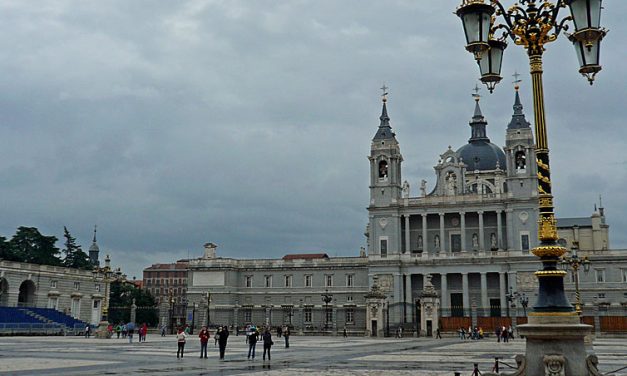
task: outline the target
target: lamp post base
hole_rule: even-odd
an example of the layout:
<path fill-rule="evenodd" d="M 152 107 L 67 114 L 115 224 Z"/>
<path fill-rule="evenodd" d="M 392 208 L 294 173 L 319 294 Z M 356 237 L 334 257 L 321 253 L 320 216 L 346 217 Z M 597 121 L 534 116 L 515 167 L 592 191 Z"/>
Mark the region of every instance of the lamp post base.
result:
<path fill-rule="evenodd" d="M 529 314 L 528 323 L 518 326 L 519 334 L 526 337 L 526 350 L 527 376 L 542 376 L 546 374 L 565 375 L 584 375 L 588 374 L 586 362 L 587 355 L 584 340 L 591 332 L 592 326 L 580 323 L 578 315 L 557 313 L 553 316 L 549 313 Z M 555 373 L 547 373 L 547 369 Z"/>
<path fill-rule="evenodd" d="M 99 324 L 95 334 L 96 338 L 103 339 L 107 339 L 111 338 L 111 332 L 110 334 L 108 330 L 109 322 L 106 320 L 102 320 Z"/>

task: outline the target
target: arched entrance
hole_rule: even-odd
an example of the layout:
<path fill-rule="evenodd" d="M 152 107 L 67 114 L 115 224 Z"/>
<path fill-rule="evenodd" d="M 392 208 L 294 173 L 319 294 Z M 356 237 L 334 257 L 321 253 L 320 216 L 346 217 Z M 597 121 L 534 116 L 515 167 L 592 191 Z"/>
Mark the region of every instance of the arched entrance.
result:
<path fill-rule="evenodd" d="M 18 299 L 18 307 L 35 307 L 35 295 L 36 287 L 33 281 L 27 280 L 20 285 Z"/>
<path fill-rule="evenodd" d="M 0 278 L 0 306 L 8 306 L 8 301 L 9 295 L 8 297 L 9 290 L 9 286 L 8 281 L 4 278 Z"/>

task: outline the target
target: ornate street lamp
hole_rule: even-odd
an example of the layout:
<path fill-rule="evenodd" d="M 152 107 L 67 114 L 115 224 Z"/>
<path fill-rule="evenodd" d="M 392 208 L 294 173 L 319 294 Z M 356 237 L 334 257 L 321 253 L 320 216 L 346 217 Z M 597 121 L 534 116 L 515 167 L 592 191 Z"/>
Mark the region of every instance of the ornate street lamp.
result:
<path fill-rule="evenodd" d="M 600 27 L 601 0 L 520 0 L 506 10 L 499 0 L 491 0 L 489 5 L 483 0 L 463 0 L 456 12 L 462 21 L 467 41 L 466 49 L 472 52 L 480 61 L 489 49 L 474 47 L 475 43 L 469 39 L 469 32 L 476 29 L 477 20 L 491 13 L 488 41 L 499 39 L 494 35 L 502 30 L 502 38 L 510 37 L 516 45 L 521 45 L 526 49 L 529 59 L 533 93 L 539 209 L 538 229 L 539 245 L 531 251 L 540 259 L 543 265 L 535 274 L 538 279 L 538 298 L 529 317 L 528 323 L 518 328 L 527 336 L 527 374 L 540 374 L 543 361 L 541 355 L 547 351 L 561 354 L 556 361 L 567 374 L 586 374 L 586 367 L 583 337 L 589 333 L 591 326 L 580 324 L 577 314 L 565 295 L 563 278 L 567 273 L 563 270 L 558 270 L 558 264 L 567 249 L 557 244 L 557 231 L 550 174 L 549 149 L 545 117 L 542 75 L 542 57 L 547 44 L 556 40 L 561 32 L 568 30 L 567 21 L 575 20 L 575 31 L 570 37 L 578 51 L 580 62 L 580 71 L 592 84 L 596 74 L 602 68 L 599 64 L 599 45 L 607 31 Z M 571 15 L 558 20 L 560 9 L 570 7 Z M 499 78 L 491 75 L 483 83 L 495 85 Z M 496 16 L 501 16 L 504 24 L 496 24 Z M 566 353 L 562 350 L 567 341 L 570 352 Z M 484 77 L 485 69 L 480 72 Z"/>
<path fill-rule="evenodd" d="M 333 299 L 333 295 L 328 292 L 328 288 L 327 290 L 326 288 L 325 293 L 321 294 L 322 301 L 325 303 L 325 330 L 329 329 L 328 328 L 329 310 L 328 306 L 331 302 Z"/>
<path fill-rule="evenodd" d="M 560 265 L 563 270 L 571 269 L 574 278 L 575 286 L 575 291 L 576 301 L 575 310 L 578 315 L 582 316 L 582 310 L 581 297 L 579 287 L 579 269 L 583 266 L 584 271 L 587 275 L 590 269 L 590 262 L 587 257 L 579 258 L 577 254 L 577 248 L 573 247 L 572 252 L 570 256 L 563 256 L 560 260 Z"/>
<path fill-rule="evenodd" d="M 107 254 L 105 258 L 105 264 L 103 267 L 95 266 L 92 271 L 92 273 L 94 280 L 102 280 L 105 286 L 104 297 L 102 305 L 102 314 L 96 335 L 100 338 L 110 338 L 108 331 L 109 322 L 108 321 L 109 300 L 110 290 L 110 284 L 115 281 L 124 281 L 126 276 L 120 270 L 120 268 L 114 269 L 111 268 L 111 260 L 109 255 Z"/>
<path fill-rule="evenodd" d="M 207 328 L 209 328 L 210 324 L 210 311 L 211 295 L 210 291 L 207 291 L 206 295 L 207 307 Z"/>
<path fill-rule="evenodd" d="M 466 49 L 472 52 L 478 60 L 483 81 L 491 91 L 500 79 L 500 66 L 504 45 L 494 35 L 502 30 L 502 39 L 509 36 L 517 45 L 522 45 L 527 51 L 529 57 L 533 88 L 535 130 L 536 136 L 536 153 L 538 170 L 539 210 L 538 232 L 540 243 L 532 252 L 542 260 L 544 269 L 536 273 L 539 279 L 539 288 L 538 301 L 534 307 L 534 312 L 572 312 L 573 308 L 565 296 L 563 285 L 563 278 L 566 272 L 557 269 L 557 263 L 566 250 L 557 244 L 557 233 L 550 176 L 549 155 L 544 106 L 542 75 L 542 57 L 546 44 L 556 40 L 561 31 L 568 29 L 567 21 L 574 20 L 576 31 L 569 36 L 580 49 L 581 71 L 592 84 L 595 75 L 601 68 L 598 61 L 598 53 L 600 41 L 606 33 L 605 29 L 600 28 L 600 18 L 601 0 L 575 0 L 559 1 L 521 0 L 506 10 L 499 0 L 490 0 L 490 5 L 481 0 L 463 0 L 456 13 L 462 21 L 467 41 Z M 559 11 L 568 5 L 572 14 L 558 22 Z M 485 16 L 495 14 L 489 18 L 489 34 L 487 40 L 483 39 L 485 35 Z M 497 16 L 502 16 L 505 24 L 495 24 Z M 486 42 L 489 48 L 484 49 Z"/>

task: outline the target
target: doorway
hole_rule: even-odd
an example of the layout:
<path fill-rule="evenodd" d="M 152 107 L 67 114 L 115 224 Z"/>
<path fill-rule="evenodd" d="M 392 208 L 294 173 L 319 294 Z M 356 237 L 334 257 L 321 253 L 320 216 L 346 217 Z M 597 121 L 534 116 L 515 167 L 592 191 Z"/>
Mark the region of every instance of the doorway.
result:
<path fill-rule="evenodd" d="M 35 295 L 36 287 L 33 281 L 27 280 L 21 283 L 19 288 L 18 303 L 18 307 L 35 307 Z"/>
<path fill-rule="evenodd" d="M 433 335 L 432 324 L 432 320 L 426 320 L 426 333 L 427 337 L 432 337 Z"/>
<path fill-rule="evenodd" d="M 372 332 L 371 335 L 373 337 L 377 337 L 378 335 L 377 320 L 372 320 L 371 323 Z"/>

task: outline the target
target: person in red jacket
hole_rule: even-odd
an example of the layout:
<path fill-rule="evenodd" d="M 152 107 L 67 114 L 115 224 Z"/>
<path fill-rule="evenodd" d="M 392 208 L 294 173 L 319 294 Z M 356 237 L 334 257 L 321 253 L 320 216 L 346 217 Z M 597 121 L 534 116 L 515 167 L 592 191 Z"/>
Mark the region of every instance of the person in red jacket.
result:
<path fill-rule="evenodd" d="M 201 346 L 200 353 L 200 358 L 207 358 L 207 346 L 210 335 L 209 332 L 205 326 L 203 326 L 199 333 L 200 342 Z"/>

